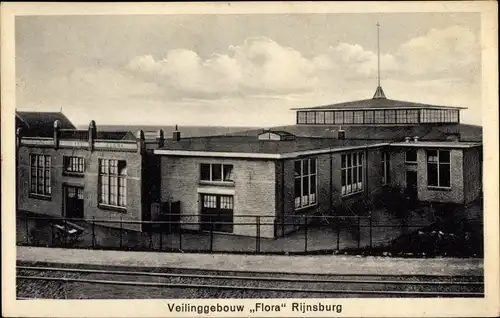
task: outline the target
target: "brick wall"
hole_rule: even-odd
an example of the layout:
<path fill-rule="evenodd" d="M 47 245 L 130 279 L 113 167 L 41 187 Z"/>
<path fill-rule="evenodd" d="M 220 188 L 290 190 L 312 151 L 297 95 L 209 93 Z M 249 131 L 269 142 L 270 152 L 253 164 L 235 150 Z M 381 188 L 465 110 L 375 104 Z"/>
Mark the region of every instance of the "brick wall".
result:
<path fill-rule="evenodd" d="M 464 203 L 464 189 L 463 166 L 463 152 L 459 149 L 445 149 L 450 151 L 451 189 L 432 189 L 427 186 L 427 154 L 426 149 L 418 149 L 417 156 L 417 167 L 418 171 L 417 175 L 418 183 L 418 199 L 422 201 L 439 202 L 460 203 Z"/>
<path fill-rule="evenodd" d="M 135 220 L 140 221 L 142 217 L 141 190 L 142 163 L 140 154 L 131 152 L 91 151 L 84 149 L 78 149 L 30 147 L 23 146 L 19 148 L 18 185 L 17 193 L 19 209 L 47 215 L 59 217 L 64 216 L 64 184 L 84 187 L 84 217 L 89 219 L 93 217 L 97 219 L 112 219 Z M 118 159 L 127 161 L 127 212 L 119 212 L 98 207 L 98 158 Z M 43 154 L 51 156 L 51 197 L 47 200 L 30 196 L 30 154 Z M 77 156 L 85 158 L 85 173 L 83 177 L 67 176 L 63 175 L 63 156 Z M 140 230 L 141 226 L 137 224 L 124 224 L 124 228 Z M 109 223 L 108 226 L 118 227 L 119 223 Z"/>
<path fill-rule="evenodd" d="M 463 150 L 464 170 L 464 203 L 467 204 L 473 201 L 478 198 L 481 192 L 482 186 L 482 182 L 481 167 L 482 163 L 480 158 L 480 154 L 481 148 L 472 148 Z"/>
<path fill-rule="evenodd" d="M 264 237 L 274 237 L 274 227 L 273 223 L 276 218 L 276 166 L 274 161 L 266 160 L 250 160 L 225 158 L 191 157 L 161 156 L 161 194 L 162 202 L 181 201 L 181 214 L 186 216 L 181 218 L 183 222 L 200 222 L 201 200 L 200 192 L 209 193 L 234 195 L 234 223 L 256 223 L 255 215 L 261 217 L 260 223 L 270 223 L 270 225 L 261 225 L 260 235 Z M 200 163 L 233 164 L 233 185 L 200 182 Z M 257 231 L 255 225 L 234 225 L 233 234 L 255 236 Z M 199 229 L 199 224 L 185 224 L 183 228 L 195 230 Z M 265 219 L 266 215 L 273 215 Z M 247 214 L 251 217 L 242 217 Z M 190 218 L 187 215 L 195 215 Z"/>

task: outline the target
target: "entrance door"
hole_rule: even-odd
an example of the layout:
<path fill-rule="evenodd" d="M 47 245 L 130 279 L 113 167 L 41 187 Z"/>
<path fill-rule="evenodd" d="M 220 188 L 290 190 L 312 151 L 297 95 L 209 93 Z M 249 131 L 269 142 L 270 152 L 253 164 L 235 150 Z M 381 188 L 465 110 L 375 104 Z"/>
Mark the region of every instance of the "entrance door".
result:
<path fill-rule="evenodd" d="M 214 231 L 232 233 L 233 231 L 233 216 L 234 200 L 233 196 L 227 195 L 203 194 L 201 196 L 202 207 L 201 216 L 201 230 L 209 230 L 213 229 Z M 213 222 L 213 228 L 211 227 Z"/>
<path fill-rule="evenodd" d="M 415 171 L 406 171 L 406 189 L 408 197 L 409 203 L 412 205 L 416 203 L 418 198 L 417 179 L 417 172 Z"/>
<path fill-rule="evenodd" d="M 84 218 L 84 210 L 83 191 L 83 187 L 65 186 L 65 216 L 69 218 Z"/>

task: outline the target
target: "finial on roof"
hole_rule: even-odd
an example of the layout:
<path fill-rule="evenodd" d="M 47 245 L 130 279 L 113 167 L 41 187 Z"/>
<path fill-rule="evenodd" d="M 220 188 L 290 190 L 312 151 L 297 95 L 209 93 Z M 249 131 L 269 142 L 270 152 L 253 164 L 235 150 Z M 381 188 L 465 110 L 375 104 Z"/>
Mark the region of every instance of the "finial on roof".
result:
<path fill-rule="evenodd" d="M 386 99 L 386 97 L 383 90 L 381 86 L 380 79 L 380 38 L 379 33 L 380 25 L 378 21 L 376 25 L 377 27 L 377 88 L 375 93 L 373 97 L 373 99 Z"/>

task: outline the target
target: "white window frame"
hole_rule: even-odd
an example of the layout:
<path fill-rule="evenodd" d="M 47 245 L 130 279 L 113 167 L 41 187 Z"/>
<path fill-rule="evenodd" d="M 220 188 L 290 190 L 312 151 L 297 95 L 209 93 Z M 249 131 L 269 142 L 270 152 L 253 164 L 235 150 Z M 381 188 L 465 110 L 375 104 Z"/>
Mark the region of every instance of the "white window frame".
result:
<path fill-rule="evenodd" d="M 411 148 L 405 151 L 405 163 L 412 164 L 416 164 L 418 159 L 418 151 L 417 149 L 413 149 Z M 410 151 L 415 151 L 416 157 L 415 161 L 409 161 L 407 158 L 407 153 Z"/>
<path fill-rule="evenodd" d="M 298 197 L 295 196 L 295 188 L 294 191 L 294 202 L 295 210 L 298 210 L 314 206 L 318 204 L 317 196 L 318 192 L 318 173 L 317 158 L 309 158 L 305 159 L 294 160 L 294 174 L 295 174 L 295 164 L 299 161 L 301 166 L 300 175 L 294 175 L 294 187 L 297 179 L 300 179 L 300 196 Z M 304 185 L 303 178 L 307 178 L 309 188 L 306 195 L 304 189 Z M 311 180 L 314 179 L 315 181 L 314 193 L 310 193 L 312 192 Z M 308 172 L 306 175 L 304 172 L 304 164 L 308 165 Z M 315 170 L 316 171 L 312 172 L 311 166 L 314 161 Z"/>
<path fill-rule="evenodd" d="M 50 199 L 52 190 L 51 183 L 51 173 L 52 159 L 50 155 L 40 154 L 30 154 L 30 182 L 29 193 L 32 195 L 46 197 Z M 43 157 L 43 166 L 39 166 L 40 160 Z M 42 191 L 39 190 L 39 186 L 41 183 Z M 33 188 L 33 183 L 35 180 L 35 185 Z M 39 175 L 41 171 L 42 175 Z"/>
<path fill-rule="evenodd" d="M 349 196 L 355 194 L 364 192 L 364 154 L 361 150 L 360 152 L 356 152 L 341 154 L 341 164 L 345 157 L 345 167 L 341 167 L 341 175 L 343 174 L 345 177 L 345 185 L 343 185 L 341 180 L 341 196 Z M 357 169 L 357 180 L 354 180 L 354 169 Z M 358 158 L 355 166 L 353 163 L 353 159 L 354 157 Z M 349 174 L 351 177 L 351 182 L 352 183 L 348 184 L 348 178 Z M 350 158 L 350 166 L 347 165 L 348 161 L 348 155 Z M 359 172 L 361 166 L 361 175 Z"/>
<path fill-rule="evenodd" d="M 388 151 L 384 151 L 381 153 L 382 171 L 382 185 L 386 185 L 389 184 L 390 180 L 390 155 Z"/>
<path fill-rule="evenodd" d="M 427 150 L 426 153 L 426 164 L 427 174 L 426 173 L 427 180 L 427 187 L 429 188 L 440 189 L 451 189 L 451 180 L 452 182 L 451 173 L 451 151 L 449 150 Z M 449 167 L 449 186 L 447 186 L 441 185 L 440 174 L 440 170 L 442 165 L 448 165 Z M 437 167 L 436 171 L 437 175 L 437 185 L 430 185 L 429 182 L 429 176 L 428 178 L 429 172 L 429 167 L 428 169 L 429 164 L 435 164 Z M 448 152 L 449 154 L 449 162 L 440 162 L 440 152 Z M 429 161 L 429 157 L 428 152 L 430 151 L 436 151 L 437 156 L 437 160 L 432 162 Z"/>
<path fill-rule="evenodd" d="M 234 183 L 234 181 L 232 177 L 231 180 L 225 180 L 225 167 L 231 167 L 231 176 L 233 176 L 234 172 L 234 166 L 233 164 L 213 163 L 201 163 L 200 165 L 199 174 L 200 182 L 221 183 Z M 213 180 L 213 166 L 216 165 L 221 165 L 221 180 Z M 204 165 L 208 165 L 210 170 L 209 175 L 209 180 L 203 179 L 202 178 L 201 171 L 201 167 Z"/>
<path fill-rule="evenodd" d="M 120 209 L 126 209 L 127 205 L 127 164 L 126 160 L 99 158 L 98 175 L 98 198 L 99 206 L 119 208 Z M 116 162 L 116 173 L 111 173 L 111 167 L 113 162 Z M 101 170 L 105 161 L 107 164 L 107 172 Z M 124 173 L 121 173 L 120 168 L 120 163 L 124 163 Z M 106 185 L 106 199 L 103 199 L 104 190 L 103 189 Z M 116 194 L 116 202 L 112 202 Z M 105 184 L 102 182 L 106 180 Z"/>
<path fill-rule="evenodd" d="M 85 170 L 85 159 L 84 157 L 72 156 L 64 156 L 63 158 L 64 170 L 65 173 L 74 174 L 84 174 Z M 75 168 L 76 166 L 76 169 L 72 169 Z"/>

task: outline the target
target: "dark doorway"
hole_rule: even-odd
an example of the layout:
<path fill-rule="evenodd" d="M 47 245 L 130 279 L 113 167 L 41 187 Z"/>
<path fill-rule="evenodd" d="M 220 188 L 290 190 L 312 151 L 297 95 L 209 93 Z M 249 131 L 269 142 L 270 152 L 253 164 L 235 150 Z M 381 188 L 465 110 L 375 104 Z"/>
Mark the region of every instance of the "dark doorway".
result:
<path fill-rule="evenodd" d="M 84 218 L 84 208 L 83 191 L 83 187 L 67 186 L 65 188 L 65 216 L 69 218 Z"/>
<path fill-rule="evenodd" d="M 410 205 L 414 205 L 417 202 L 418 198 L 417 177 L 417 172 L 415 171 L 406 171 L 406 188 L 407 198 L 409 201 Z"/>
<path fill-rule="evenodd" d="M 211 230 L 220 232 L 233 233 L 233 212 L 234 200 L 233 196 L 229 195 L 202 194 L 201 197 L 202 208 L 201 213 L 201 229 L 209 231 Z"/>

